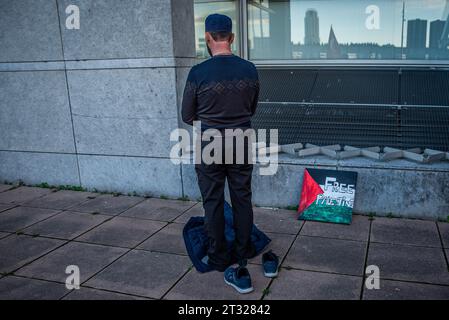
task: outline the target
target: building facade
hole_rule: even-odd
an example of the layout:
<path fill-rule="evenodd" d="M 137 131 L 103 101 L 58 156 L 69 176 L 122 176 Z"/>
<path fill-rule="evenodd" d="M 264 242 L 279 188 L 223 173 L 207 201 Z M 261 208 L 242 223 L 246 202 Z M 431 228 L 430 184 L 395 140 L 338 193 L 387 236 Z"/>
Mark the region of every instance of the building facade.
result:
<path fill-rule="evenodd" d="M 428 20 L 415 19 L 413 20 L 409 20 L 407 24 L 407 48 L 414 49 L 425 49 L 427 41 L 427 28 Z"/>
<path fill-rule="evenodd" d="M 310 9 L 306 12 L 304 28 L 305 32 L 304 44 L 307 45 L 319 45 L 320 43 L 319 28 L 319 19 L 317 11 L 313 9 Z"/>
<path fill-rule="evenodd" d="M 430 23 L 429 42 L 429 48 L 433 49 L 437 49 L 441 48 L 442 40 L 443 33 L 446 22 L 442 20 L 435 20 Z"/>
<path fill-rule="evenodd" d="M 203 31 L 204 18 L 211 12 L 225 13 L 233 19 L 236 32 L 235 53 L 254 62 L 260 71 L 262 87 L 260 110 L 274 110 L 278 116 L 269 115 L 269 121 L 260 117 L 255 120 L 255 125 L 282 129 L 281 120 L 287 125 L 280 137 L 281 142 L 323 145 L 336 144 L 358 148 L 375 147 L 418 148 L 448 152 L 447 111 L 448 106 L 447 70 L 449 65 L 447 1 L 435 1 L 435 7 L 416 1 L 366 1 L 265 0 L 216 1 L 192 0 L 5 0 L 0 3 L 0 166 L 0 180 L 11 182 L 20 180 L 28 184 L 75 185 L 90 189 L 157 196 L 200 198 L 193 164 L 173 163 L 170 158 L 172 131 L 180 127 L 186 128 L 179 116 L 182 94 L 188 72 L 192 66 L 208 56 Z M 264 165 L 257 163 L 253 179 L 253 203 L 262 206 L 284 207 L 298 205 L 304 168 L 311 167 L 357 171 L 359 175 L 355 211 L 362 214 L 395 215 L 433 219 L 446 219 L 449 214 L 449 162 L 442 158 L 435 162 L 419 162 L 404 158 L 381 161 L 365 157 L 335 158 L 320 154 L 308 158 L 279 154 L 279 167 L 276 175 L 260 176 L 257 169 Z M 417 19 L 429 21 L 442 20 L 444 24 L 439 46 L 434 46 L 442 23 L 414 30 L 411 23 Z M 77 15 L 79 8 L 79 29 L 73 22 Z M 324 41 L 333 38 L 333 49 Z M 418 47 L 409 45 L 419 37 Z M 417 120 L 430 122 L 425 126 Z M 368 114 L 370 118 L 356 118 Z"/>

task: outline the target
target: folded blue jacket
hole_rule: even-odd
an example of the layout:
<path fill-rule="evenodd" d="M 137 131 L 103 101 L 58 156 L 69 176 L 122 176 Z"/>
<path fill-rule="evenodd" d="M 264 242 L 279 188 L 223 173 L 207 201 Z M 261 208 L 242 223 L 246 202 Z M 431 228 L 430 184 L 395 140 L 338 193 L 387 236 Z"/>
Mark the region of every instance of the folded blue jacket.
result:
<path fill-rule="evenodd" d="M 194 266 L 198 272 L 203 273 L 208 272 L 213 270 L 210 266 L 200 261 L 206 256 L 208 248 L 208 241 L 206 233 L 204 229 L 204 217 L 191 217 L 183 229 L 183 236 L 188 254 Z M 235 234 L 233 226 L 233 214 L 231 206 L 226 201 L 224 206 L 225 226 L 225 236 L 228 244 L 228 248 L 231 248 L 235 238 Z M 254 244 L 256 251 L 255 257 L 256 256 L 261 253 L 271 240 L 253 224 L 251 239 Z"/>

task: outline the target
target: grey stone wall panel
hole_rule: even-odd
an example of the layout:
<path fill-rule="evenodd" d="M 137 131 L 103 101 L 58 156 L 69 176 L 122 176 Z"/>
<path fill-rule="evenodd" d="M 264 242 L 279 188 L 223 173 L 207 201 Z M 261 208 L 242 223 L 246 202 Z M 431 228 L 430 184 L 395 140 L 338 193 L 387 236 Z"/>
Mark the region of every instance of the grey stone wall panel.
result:
<path fill-rule="evenodd" d="M 63 71 L 47 71 L 43 72 L 0 72 L 0 119 L 0 149 L 6 150 L 52 152 L 72 153 L 75 151 L 65 75 Z"/>

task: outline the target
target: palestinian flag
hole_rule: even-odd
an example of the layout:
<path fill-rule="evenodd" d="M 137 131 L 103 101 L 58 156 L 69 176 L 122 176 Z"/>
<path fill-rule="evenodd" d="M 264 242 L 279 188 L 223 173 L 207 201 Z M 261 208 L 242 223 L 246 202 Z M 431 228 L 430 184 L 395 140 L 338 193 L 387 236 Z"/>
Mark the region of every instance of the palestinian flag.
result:
<path fill-rule="evenodd" d="M 314 169 L 305 169 L 301 195 L 298 210 L 300 220 L 309 220 L 347 224 L 351 223 L 357 177 L 357 172 Z"/>

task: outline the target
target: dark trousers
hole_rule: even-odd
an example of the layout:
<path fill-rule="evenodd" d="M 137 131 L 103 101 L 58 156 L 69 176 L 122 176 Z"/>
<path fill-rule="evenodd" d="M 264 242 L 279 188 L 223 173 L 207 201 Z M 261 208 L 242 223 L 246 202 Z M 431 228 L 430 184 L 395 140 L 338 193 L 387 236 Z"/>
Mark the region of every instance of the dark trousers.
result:
<path fill-rule="evenodd" d="M 205 212 L 205 226 L 208 237 L 209 243 L 208 255 L 209 259 L 209 264 L 217 270 L 224 271 L 226 267 L 235 262 L 243 263 L 249 258 L 255 256 L 255 248 L 251 240 L 251 234 L 253 223 L 253 219 L 251 182 L 253 166 L 248 160 L 246 153 L 244 164 L 223 164 L 206 164 L 202 163 L 195 166 L 199 185 L 203 200 L 203 205 Z M 225 234 L 224 203 L 224 190 L 226 179 L 228 182 L 233 213 L 235 240 L 231 250 L 228 250 Z"/>

